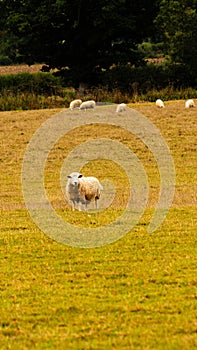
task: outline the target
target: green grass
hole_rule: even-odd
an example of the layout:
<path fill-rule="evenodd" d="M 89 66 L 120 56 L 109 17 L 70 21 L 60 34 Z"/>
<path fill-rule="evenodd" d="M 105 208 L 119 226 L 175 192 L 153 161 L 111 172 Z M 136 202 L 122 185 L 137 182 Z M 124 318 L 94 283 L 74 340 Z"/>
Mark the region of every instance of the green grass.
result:
<path fill-rule="evenodd" d="M 154 104 L 131 105 L 148 117 L 160 129 L 170 148 L 174 159 L 176 171 L 176 191 L 172 206 L 164 222 L 154 233 L 150 234 L 146 232 L 158 196 L 159 184 L 159 177 L 154 158 L 142 143 L 127 132 L 108 126 L 103 127 L 89 126 L 73 131 L 58 141 L 47 159 L 45 178 L 47 193 L 56 211 L 65 219 L 80 225 L 94 225 L 98 214 L 91 213 L 91 219 L 84 213 L 73 212 L 67 205 L 59 186 L 59 173 L 63 159 L 77 144 L 89 139 L 91 134 L 107 136 L 124 143 L 134 151 L 142 161 L 147 173 L 151 187 L 149 201 L 144 214 L 138 224 L 126 236 L 112 244 L 92 249 L 86 249 L 64 246 L 52 240 L 39 230 L 30 218 L 23 201 L 21 186 L 21 168 L 25 149 L 32 135 L 41 124 L 60 110 L 46 110 L 7 112 L 0 112 L 1 150 L 0 156 L 2 165 L 1 175 L 1 227 L 0 244 L 1 272 L 0 293 L 1 297 L 0 338 L 1 349 L 27 350 L 32 349 L 63 349 L 100 350 L 117 349 L 164 350 L 197 349 L 197 280 L 196 276 L 197 258 L 197 172 L 196 109 L 185 111 L 183 101 L 168 102 L 164 110 L 156 109 Z M 127 193 L 119 206 L 121 196 L 116 175 L 118 174 L 122 186 L 126 178 L 113 163 L 100 162 L 97 166 L 99 177 L 105 170 L 117 186 L 117 197 L 106 215 L 99 213 L 101 222 L 110 220 L 110 215 L 115 215 L 125 204 Z M 93 172 L 96 165 L 92 162 L 83 169 Z"/>

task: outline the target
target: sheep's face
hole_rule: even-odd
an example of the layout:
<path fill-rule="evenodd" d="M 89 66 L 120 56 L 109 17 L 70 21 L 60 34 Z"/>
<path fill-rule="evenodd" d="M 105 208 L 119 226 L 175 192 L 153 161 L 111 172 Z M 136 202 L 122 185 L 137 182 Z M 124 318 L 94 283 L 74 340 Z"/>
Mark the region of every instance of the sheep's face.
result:
<path fill-rule="evenodd" d="M 82 178 L 83 176 L 82 174 L 75 172 L 67 176 L 69 180 L 69 184 L 73 186 L 73 187 L 77 187 L 79 183 L 79 178 Z"/>

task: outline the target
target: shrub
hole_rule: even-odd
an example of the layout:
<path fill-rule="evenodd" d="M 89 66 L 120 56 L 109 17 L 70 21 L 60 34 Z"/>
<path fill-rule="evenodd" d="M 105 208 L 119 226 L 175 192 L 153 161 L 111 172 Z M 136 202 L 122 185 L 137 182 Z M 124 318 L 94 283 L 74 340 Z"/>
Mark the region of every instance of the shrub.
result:
<path fill-rule="evenodd" d="M 10 58 L 6 56 L 2 55 L 0 55 L 0 66 L 8 66 L 12 64 L 12 62 Z"/>
<path fill-rule="evenodd" d="M 12 74 L 4 75 L 0 75 L 0 92 L 7 90 L 14 93 L 23 92 L 29 92 L 37 94 L 43 94 L 50 95 L 59 94 L 61 91 L 61 78 L 55 76 L 51 73 L 44 73 L 40 72 L 35 74 L 25 73 Z"/>

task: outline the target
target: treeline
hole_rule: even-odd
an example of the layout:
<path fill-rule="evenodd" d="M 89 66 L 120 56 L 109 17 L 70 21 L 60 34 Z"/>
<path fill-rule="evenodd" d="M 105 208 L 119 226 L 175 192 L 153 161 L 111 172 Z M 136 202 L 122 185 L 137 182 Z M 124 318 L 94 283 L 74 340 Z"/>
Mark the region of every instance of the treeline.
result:
<path fill-rule="evenodd" d="M 63 86 L 72 86 L 76 89 L 82 83 L 90 87 L 106 86 L 109 91 L 118 88 L 123 92 L 127 91 L 130 93 L 136 89 L 141 95 L 152 89 L 163 89 L 167 87 L 178 89 L 185 87 L 197 88 L 197 67 L 196 63 L 197 51 L 197 0 L 108 0 L 39 0 L 15 0 L 11 1 L 0 0 L 0 64 L 7 64 L 26 63 L 30 65 L 37 63 L 42 63 L 46 70 L 57 68 L 59 73 L 53 73 L 61 77 Z M 158 59 L 157 63 L 150 58 Z"/>
<path fill-rule="evenodd" d="M 109 86 L 91 87 L 86 88 L 81 86 L 76 89 L 72 87 L 67 87 L 64 83 L 64 78 L 55 76 L 51 73 L 40 73 L 42 72 L 33 74 L 27 73 L 13 74 L 0 76 L 0 111 L 37 109 L 54 108 L 62 107 L 63 108 L 69 107 L 70 101 L 76 98 L 79 98 L 84 100 L 93 99 L 97 101 L 97 103 L 120 103 L 123 101 L 127 103 L 142 101 L 148 101 L 152 102 L 156 100 L 158 96 L 164 100 L 197 98 L 197 90 L 190 87 L 186 88 L 177 89 L 170 85 L 159 89 L 146 86 L 143 91 L 141 84 L 134 82 L 127 90 Z"/>

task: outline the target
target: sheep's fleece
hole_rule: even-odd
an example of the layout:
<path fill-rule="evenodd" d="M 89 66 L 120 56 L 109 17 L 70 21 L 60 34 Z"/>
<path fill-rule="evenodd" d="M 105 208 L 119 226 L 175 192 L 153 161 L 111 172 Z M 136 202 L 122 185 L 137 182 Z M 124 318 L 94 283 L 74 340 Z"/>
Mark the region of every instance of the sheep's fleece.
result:
<path fill-rule="evenodd" d="M 68 177 L 68 181 L 66 187 L 66 195 L 69 202 L 72 206 L 72 209 L 75 210 L 76 208 L 76 204 L 78 204 L 78 208 L 80 211 L 83 204 L 85 206 L 85 210 L 87 210 L 87 204 L 94 201 L 97 209 L 97 202 L 100 197 L 103 188 L 99 181 L 96 177 L 85 177 L 81 174 L 77 172 L 74 172 L 67 176 Z"/>

